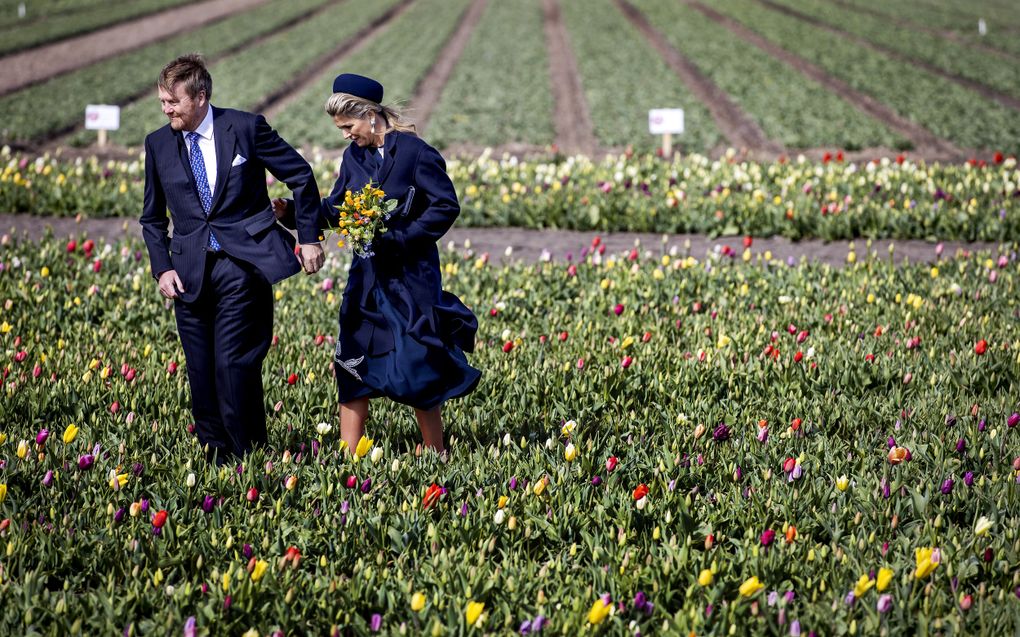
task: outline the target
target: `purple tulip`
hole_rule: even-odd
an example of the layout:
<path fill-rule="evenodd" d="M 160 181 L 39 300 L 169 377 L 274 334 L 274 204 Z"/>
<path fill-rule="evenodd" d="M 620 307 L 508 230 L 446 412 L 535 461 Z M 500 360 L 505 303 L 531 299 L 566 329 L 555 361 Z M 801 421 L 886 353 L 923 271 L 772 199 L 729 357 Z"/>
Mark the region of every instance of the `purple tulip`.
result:
<path fill-rule="evenodd" d="M 784 595 L 784 599 L 788 604 L 793 602 L 796 596 L 795 591 L 791 589 L 787 591 Z"/>
<path fill-rule="evenodd" d="M 727 425 L 721 423 L 714 429 L 713 434 L 713 439 L 717 442 L 722 442 L 728 440 L 730 437 L 730 430 Z"/>
<path fill-rule="evenodd" d="M 945 424 L 947 427 L 951 427 L 955 425 L 957 421 L 956 415 L 950 414 L 945 417 Z"/>
<path fill-rule="evenodd" d="M 789 633 L 790 637 L 800 637 L 801 633 L 801 628 L 799 620 L 793 620 L 790 625 L 790 629 Z"/>
<path fill-rule="evenodd" d="M 965 452 L 966 448 L 966 440 L 963 438 L 959 438 L 956 444 L 956 450 L 959 454 Z"/>
<path fill-rule="evenodd" d="M 125 507 L 120 507 L 116 512 L 113 520 L 117 523 L 121 523 L 126 515 L 127 511 Z"/>
<path fill-rule="evenodd" d="M 85 454 L 79 458 L 78 463 L 78 467 L 82 470 L 86 470 L 90 468 L 94 463 L 95 459 L 92 454 Z"/>
<path fill-rule="evenodd" d="M 876 607 L 878 612 L 883 614 L 889 612 L 893 605 L 892 595 L 888 594 L 883 594 L 878 599 Z"/>
<path fill-rule="evenodd" d="M 227 594 L 224 600 L 223 607 L 224 611 L 225 611 L 229 610 L 232 604 L 232 596 Z"/>
<path fill-rule="evenodd" d="M 372 484 L 371 478 L 367 478 L 361 483 L 360 487 L 361 491 L 366 494 L 370 492 Z"/>
<path fill-rule="evenodd" d="M 599 475 L 595 475 L 591 480 L 591 484 L 594 486 L 598 486 L 602 483 L 602 479 Z"/>
<path fill-rule="evenodd" d="M 344 500 L 341 504 L 340 509 L 340 513 L 342 514 L 346 514 L 349 510 L 349 502 L 348 500 Z"/>
<path fill-rule="evenodd" d="M 888 499 L 891 495 L 891 491 L 890 486 L 887 482 L 882 485 L 882 495 L 884 499 Z"/>
<path fill-rule="evenodd" d="M 509 485 L 509 489 L 513 491 L 514 490 L 516 490 L 517 486 L 517 480 L 515 476 L 510 478 Z"/>
<path fill-rule="evenodd" d="M 253 547 L 248 543 L 244 543 L 242 550 L 242 554 L 244 558 L 250 560 L 253 555 Z"/>
<path fill-rule="evenodd" d="M 766 547 L 770 546 L 773 542 L 776 535 L 775 531 L 771 529 L 767 529 L 761 534 L 760 538 L 760 542 L 762 546 Z"/>
<path fill-rule="evenodd" d="M 370 623 L 370 628 L 372 632 L 377 632 L 380 630 L 382 622 L 382 616 L 377 613 L 372 615 Z"/>
<path fill-rule="evenodd" d="M 964 474 L 964 482 L 966 486 L 971 487 L 973 486 L 974 476 L 973 472 L 969 471 Z"/>
<path fill-rule="evenodd" d="M 149 501 L 146 497 L 141 500 L 141 511 L 144 513 L 148 511 L 150 506 Z"/>
<path fill-rule="evenodd" d="M 986 429 L 986 421 L 983 419 L 979 421 L 978 428 L 979 432 L 984 432 Z"/>
<path fill-rule="evenodd" d="M 195 616 L 190 616 L 187 620 L 184 626 L 183 633 L 183 637 L 197 637 L 197 629 L 196 620 Z"/>
<path fill-rule="evenodd" d="M 845 604 L 849 606 L 854 605 L 856 601 L 856 597 L 853 591 L 849 591 L 844 600 Z"/>
<path fill-rule="evenodd" d="M 215 507 L 215 498 L 210 495 L 206 495 L 203 500 L 202 509 L 207 513 L 211 513 Z"/>
<path fill-rule="evenodd" d="M 540 632 L 544 627 L 547 622 L 546 618 L 542 615 L 538 615 L 531 621 L 531 630 L 534 632 Z"/>
<path fill-rule="evenodd" d="M 531 633 L 532 620 L 528 619 L 522 622 L 519 627 L 519 635 L 527 635 Z"/>
<path fill-rule="evenodd" d="M 54 474 L 52 470 L 48 470 L 45 475 L 42 481 L 43 486 L 49 487 L 52 483 L 54 478 Z"/>
<path fill-rule="evenodd" d="M 36 444 L 40 446 L 44 445 L 49 436 L 49 432 L 47 428 L 42 428 L 38 433 L 36 437 Z"/>
<path fill-rule="evenodd" d="M 943 495 L 950 495 L 952 491 L 954 485 L 954 481 L 950 478 L 946 478 L 941 486 L 941 491 Z"/>
<path fill-rule="evenodd" d="M 459 513 L 461 517 L 466 517 L 469 511 L 469 507 L 466 501 L 462 503 L 462 506 Z"/>
<path fill-rule="evenodd" d="M 1007 425 L 1009 428 L 1013 428 L 1020 424 L 1020 413 L 1013 412 L 1008 418 L 1007 421 Z"/>

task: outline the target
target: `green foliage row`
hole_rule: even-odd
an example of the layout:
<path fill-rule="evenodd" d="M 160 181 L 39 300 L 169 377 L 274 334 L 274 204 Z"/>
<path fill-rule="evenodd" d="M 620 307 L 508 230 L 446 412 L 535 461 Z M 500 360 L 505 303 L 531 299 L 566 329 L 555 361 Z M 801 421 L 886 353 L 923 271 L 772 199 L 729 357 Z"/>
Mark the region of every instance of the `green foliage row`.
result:
<path fill-rule="evenodd" d="M 459 143 L 483 146 L 514 142 L 546 146 L 555 140 L 552 120 L 553 104 L 541 6 L 537 0 L 501 0 L 489 2 L 434 110 L 428 126 L 428 137 L 437 148 Z"/>
<path fill-rule="evenodd" d="M 15 19 L 11 25 L 4 25 L 0 30 L 0 55 L 4 55 L 77 35 L 83 34 L 159 11 L 190 3 L 197 0 L 135 0 L 128 2 L 119 2 L 112 11 L 110 5 L 86 6 L 77 11 L 59 14 L 26 24 L 21 24 Z M 32 11 L 33 2 L 26 2 L 27 11 Z"/>
<path fill-rule="evenodd" d="M 677 2 L 662 3 L 645 0 L 636 0 L 633 4 L 641 9 L 656 28 L 703 73 L 735 100 L 738 104 L 761 128 L 766 136 L 790 148 L 836 146 L 849 149 L 872 147 L 906 148 L 909 142 L 888 130 L 883 124 L 858 110 L 840 97 L 787 65 L 767 55 L 753 45 L 744 41 L 723 26 L 717 24 L 690 6 Z"/>
<path fill-rule="evenodd" d="M 124 114 L 133 109 L 159 114 L 155 86 L 160 70 L 174 57 L 190 52 L 200 52 L 210 60 L 275 30 L 283 24 L 315 9 L 331 0 L 295 0 L 282 5 L 268 4 L 212 24 L 109 59 L 0 98 L 0 139 L 5 143 L 37 142 L 46 139 L 57 131 L 66 130 L 83 121 L 85 104 L 122 104 L 148 89 L 153 91 L 135 106 L 124 109 Z M 94 143 L 96 131 L 83 131 L 71 138 L 72 144 L 85 145 Z M 122 131 L 110 131 L 110 141 L 125 144 L 130 140 Z M 214 95 L 216 95 L 220 78 L 214 77 Z M 63 99 L 53 99 L 58 93 Z"/>
<path fill-rule="evenodd" d="M 679 107 L 684 109 L 686 132 L 673 140 L 678 148 L 709 149 L 716 147 L 722 140 L 708 109 L 691 92 L 611 0 L 596 0 L 587 3 L 561 2 L 560 8 L 584 89 L 596 137 L 605 147 L 631 147 L 647 151 L 656 148 L 660 143 L 659 138 L 648 133 L 647 113 L 649 109 Z"/>
<path fill-rule="evenodd" d="M 974 81 L 1008 95 L 1020 96 L 1020 67 L 1016 64 L 1005 64 L 1002 59 L 966 45 L 953 42 L 895 24 L 884 18 L 863 13 L 817 0 L 776 0 L 781 4 L 809 14 L 827 24 L 902 54 L 909 58 L 929 63 L 948 72 Z"/>
<path fill-rule="evenodd" d="M 385 102 L 402 110 L 413 96 L 416 88 L 436 60 L 468 6 L 468 0 L 418 0 L 362 48 L 343 58 L 336 68 L 330 67 L 299 96 L 273 117 L 271 123 L 289 143 L 307 148 L 344 148 L 347 143 L 322 107 L 330 94 L 333 80 L 339 72 L 355 73 L 378 79 L 385 88 Z M 411 122 L 416 120 L 415 111 L 407 111 L 406 115 Z"/>
<path fill-rule="evenodd" d="M 871 96 L 905 117 L 963 148 L 998 149 L 1015 154 L 1020 148 L 1020 121 L 1015 112 L 951 81 L 933 75 L 907 62 L 901 62 L 794 17 L 783 15 L 752 0 L 721 0 L 712 7 L 725 13 L 782 47 L 819 66 L 832 75 L 843 80 L 855 89 Z"/>
<path fill-rule="evenodd" d="M 4 355 L 0 437 L 0 628 L 6 634 L 188 634 L 190 619 L 197 634 L 371 634 L 374 620 L 382 634 L 508 634 L 540 615 L 548 621 L 542 634 L 809 634 L 1008 634 L 1017 630 L 1020 542 L 1018 305 L 1020 270 L 1013 249 L 900 268 L 866 252 L 843 270 L 804 263 L 790 267 L 757 253 L 746 261 L 639 247 L 631 254 L 592 253 L 579 262 L 495 265 L 461 247 L 442 253 L 446 287 L 475 309 L 481 324 L 471 362 L 485 372 L 479 390 L 444 407 L 451 452 L 448 462 L 412 452 L 418 439 L 410 409 L 375 400 L 368 430 L 375 447 L 357 463 L 342 454 L 329 358 L 346 262 L 331 255 L 321 275 L 293 277 L 276 286 L 276 341 L 263 368 L 271 446 L 219 471 L 206 465 L 189 426 L 187 378 L 171 309 L 156 293 L 140 243 L 96 244 L 82 236 L 23 243 L 0 237 L 0 350 Z M 446 492 L 428 506 L 431 485 Z"/>

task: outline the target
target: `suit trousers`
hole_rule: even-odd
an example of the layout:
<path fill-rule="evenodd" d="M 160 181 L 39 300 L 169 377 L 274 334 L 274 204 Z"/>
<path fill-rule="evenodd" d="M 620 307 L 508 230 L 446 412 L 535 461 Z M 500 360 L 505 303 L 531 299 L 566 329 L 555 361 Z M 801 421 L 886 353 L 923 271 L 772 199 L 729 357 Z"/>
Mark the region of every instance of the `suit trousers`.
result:
<path fill-rule="evenodd" d="M 255 266 L 219 251 L 208 253 L 200 296 L 193 302 L 175 301 L 176 321 L 186 360 L 192 399 L 192 412 L 199 442 L 221 460 L 230 455 L 241 456 L 254 447 L 267 444 L 266 419 L 262 378 L 262 364 L 271 344 L 273 320 L 272 286 Z"/>

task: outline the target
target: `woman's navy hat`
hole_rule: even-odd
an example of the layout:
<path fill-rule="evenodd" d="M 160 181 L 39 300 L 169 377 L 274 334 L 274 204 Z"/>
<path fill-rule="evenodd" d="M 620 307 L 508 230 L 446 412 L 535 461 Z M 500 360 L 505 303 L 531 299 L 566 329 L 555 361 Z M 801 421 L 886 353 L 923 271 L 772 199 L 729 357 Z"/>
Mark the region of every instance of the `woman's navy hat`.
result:
<path fill-rule="evenodd" d="M 352 95 L 377 103 L 381 103 L 384 92 L 383 86 L 378 82 L 370 78 L 354 74 L 344 73 L 336 77 L 333 84 L 333 93 L 344 93 Z"/>

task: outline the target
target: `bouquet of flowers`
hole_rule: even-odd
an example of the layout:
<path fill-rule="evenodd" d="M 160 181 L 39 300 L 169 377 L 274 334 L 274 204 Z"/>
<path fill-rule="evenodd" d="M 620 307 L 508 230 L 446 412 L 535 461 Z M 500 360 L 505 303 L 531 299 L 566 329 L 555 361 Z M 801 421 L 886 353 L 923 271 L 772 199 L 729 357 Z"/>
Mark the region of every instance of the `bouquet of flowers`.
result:
<path fill-rule="evenodd" d="M 360 191 L 354 192 L 349 190 L 345 193 L 344 202 L 336 206 L 339 214 L 337 224 L 333 229 L 340 235 L 339 246 L 349 248 L 356 254 L 362 257 L 374 256 L 371 246 L 373 240 L 386 231 L 385 224 L 398 204 L 395 199 L 385 200 L 385 192 L 369 182 Z"/>

